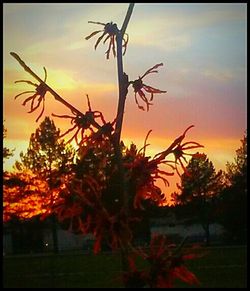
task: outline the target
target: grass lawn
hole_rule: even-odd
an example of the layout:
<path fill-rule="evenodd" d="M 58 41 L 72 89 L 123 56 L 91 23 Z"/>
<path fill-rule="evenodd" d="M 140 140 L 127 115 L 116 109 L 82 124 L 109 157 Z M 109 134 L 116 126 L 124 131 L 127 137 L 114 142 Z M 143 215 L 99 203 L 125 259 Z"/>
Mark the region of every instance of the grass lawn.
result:
<path fill-rule="evenodd" d="M 103 253 L 96 256 L 92 254 L 74 254 L 70 254 L 31 256 L 26 256 L 4 257 L 3 264 L 3 287 L 6 288 L 99 288 L 109 288 L 122 287 L 120 275 L 121 265 L 120 255 L 116 254 L 108 254 Z M 195 272 L 201 283 L 201 288 L 242 288 L 246 287 L 247 275 L 247 251 L 246 247 L 212 247 L 210 248 L 204 248 L 205 255 L 200 258 L 188 261 L 187 265 L 191 271 Z M 192 288 L 195 286 L 190 286 L 181 282 L 176 282 L 176 287 Z"/>

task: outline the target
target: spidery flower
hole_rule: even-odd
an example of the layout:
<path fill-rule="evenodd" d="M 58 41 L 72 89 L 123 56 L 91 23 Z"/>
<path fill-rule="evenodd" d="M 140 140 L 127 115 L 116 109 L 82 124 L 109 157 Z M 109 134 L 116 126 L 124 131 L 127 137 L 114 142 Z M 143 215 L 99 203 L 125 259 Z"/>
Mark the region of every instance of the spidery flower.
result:
<path fill-rule="evenodd" d="M 84 175 L 84 180 L 75 179 L 61 191 L 60 196 L 53 208 L 54 213 L 57 215 L 59 221 L 65 225 L 69 231 L 76 233 L 81 233 L 85 234 L 92 233 L 95 237 L 95 242 L 93 248 L 94 253 L 98 253 L 101 249 L 101 243 L 105 240 L 113 250 L 128 243 L 132 240 L 132 233 L 128 225 L 136 219 L 132 218 L 128 218 L 122 209 L 115 212 L 115 214 L 111 214 L 103 205 L 102 200 L 103 190 L 100 184 L 92 177 L 88 175 Z"/>
<path fill-rule="evenodd" d="M 115 39 L 118 33 L 119 33 L 119 30 L 116 23 L 110 22 L 105 24 L 105 23 L 98 22 L 88 21 L 88 23 L 98 24 L 104 26 L 104 29 L 95 31 L 85 38 L 87 40 L 94 36 L 95 35 L 102 32 L 102 34 L 97 40 L 94 47 L 96 49 L 99 44 L 104 37 L 105 37 L 104 42 L 103 40 L 104 45 L 109 39 L 109 45 L 107 51 L 105 52 L 107 60 L 108 59 L 109 59 L 110 52 L 112 48 L 112 51 L 115 58 L 116 56 L 115 43 Z M 129 38 L 127 33 L 125 33 L 123 37 L 123 42 L 124 40 L 123 46 L 124 50 L 123 55 L 125 54 L 127 47 L 128 40 Z"/>
<path fill-rule="evenodd" d="M 170 146 L 168 149 L 162 152 L 157 154 L 155 157 L 160 156 L 156 159 L 164 159 L 167 155 L 171 153 L 174 154 L 176 167 L 175 165 L 176 170 L 178 175 L 181 176 L 181 175 L 178 169 L 177 165 L 180 164 L 183 171 L 188 175 L 190 175 L 189 174 L 184 164 L 185 161 L 186 165 L 188 162 L 185 156 L 193 156 L 198 154 L 194 153 L 195 154 L 184 152 L 188 150 L 196 148 L 204 147 L 204 146 L 198 143 L 193 141 L 182 143 L 186 135 L 187 131 L 193 127 L 195 125 L 191 125 L 185 130 L 183 134 L 176 139 Z"/>
<path fill-rule="evenodd" d="M 19 94 L 15 96 L 15 99 L 24 94 L 30 93 L 34 93 L 33 95 L 25 99 L 22 105 L 25 106 L 27 102 L 31 102 L 31 104 L 30 111 L 27 113 L 31 113 L 34 112 L 40 105 L 42 101 L 42 110 L 38 117 L 37 116 L 36 122 L 38 122 L 44 111 L 45 107 L 45 95 L 47 91 L 47 85 L 45 84 L 47 77 L 47 72 L 45 66 L 44 68 L 45 76 L 44 81 L 39 84 L 34 83 L 28 80 L 21 80 L 15 81 L 15 83 L 19 83 L 24 82 L 22 83 L 27 83 L 35 87 L 37 89 L 34 91 L 26 91 Z M 35 105 L 35 101 L 37 102 Z"/>
<path fill-rule="evenodd" d="M 133 204 L 134 208 L 139 208 L 143 210 L 142 201 L 148 199 L 155 202 L 157 205 L 161 205 L 165 202 L 166 198 L 159 187 L 155 185 L 157 180 L 160 179 L 164 182 L 166 186 L 169 186 L 169 183 L 165 176 L 173 176 L 175 172 L 169 172 L 158 169 L 160 164 L 164 164 L 174 170 L 174 167 L 166 160 L 162 159 L 150 159 L 150 157 L 145 156 L 145 149 L 147 145 L 146 141 L 151 130 L 147 135 L 145 140 L 144 145 L 138 152 L 134 144 L 132 144 L 129 149 L 127 149 L 124 156 L 124 160 L 123 164 L 127 172 L 127 176 L 130 181 L 135 185 L 135 194 Z"/>
<path fill-rule="evenodd" d="M 134 89 L 135 97 L 135 101 L 138 106 L 139 109 L 144 110 L 145 110 L 143 106 L 140 105 L 137 99 L 137 93 L 145 104 L 146 102 L 147 110 L 148 111 L 149 109 L 149 105 L 152 105 L 152 103 L 150 103 L 153 99 L 153 95 L 157 93 L 165 93 L 168 91 L 165 91 L 155 88 L 152 87 L 143 83 L 143 78 L 149 74 L 154 73 L 158 73 L 158 70 L 156 70 L 158 67 L 163 65 L 163 63 L 159 63 L 161 64 L 157 64 L 145 72 L 143 76 L 138 78 L 137 80 L 131 82 Z M 151 94 L 151 95 L 150 99 L 147 98 L 144 91 Z"/>
<path fill-rule="evenodd" d="M 125 274 L 125 278 L 129 282 L 140 282 L 140 287 L 163 288 L 173 288 L 173 284 L 176 279 L 179 279 L 189 284 L 199 284 L 199 282 L 195 275 L 190 271 L 188 269 L 184 264 L 185 260 L 190 259 L 197 257 L 195 254 L 182 255 L 180 254 L 176 255 L 164 236 L 162 235 L 154 235 L 151 240 L 150 247 L 148 251 L 140 249 L 136 250 L 136 254 L 142 257 L 148 264 L 148 268 L 141 271 L 138 271 L 135 265 L 135 262 L 131 256 L 129 260 L 130 267 L 130 271 Z"/>
<path fill-rule="evenodd" d="M 94 222 L 95 223 L 94 234 L 96 239 L 94 246 L 94 252 L 97 253 L 101 250 L 101 243 L 104 239 L 107 243 L 113 250 L 117 250 L 118 248 L 123 247 L 130 243 L 132 239 L 132 233 L 129 225 L 139 220 L 133 217 L 129 217 L 125 214 L 123 209 L 119 210 L 116 214 L 112 215 L 108 212 L 106 208 L 102 208 L 99 212 L 95 212 L 96 214 Z"/>
<path fill-rule="evenodd" d="M 86 137 L 84 141 L 86 141 L 88 138 L 88 144 L 91 144 L 97 146 L 104 145 L 106 144 L 106 140 L 108 140 L 112 139 L 112 135 L 114 132 L 114 126 L 116 122 L 116 118 L 113 122 L 108 122 L 103 124 L 97 131 L 92 133 L 90 136 Z"/>
<path fill-rule="evenodd" d="M 73 131 L 76 129 L 74 135 L 66 142 L 69 143 L 74 139 L 78 145 L 84 141 L 85 139 L 84 134 L 86 130 L 90 130 L 91 133 L 94 133 L 94 129 L 92 127 L 98 128 L 98 129 L 102 127 L 96 122 L 95 118 L 100 118 L 104 125 L 106 123 L 103 116 L 103 114 L 99 111 L 92 111 L 88 95 L 87 94 L 88 110 L 85 114 L 81 114 L 81 115 L 77 113 L 72 116 L 66 115 L 59 115 L 53 114 L 51 115 L 57 117 L 62 118 L 71 119 L 71 123 L 73 126 L 60 136 L 60 138 L 64 137 L 64 136 Z M 78 136 L 79 132 L 81 135 L 81 140 L 79 144 L 78 140 Z"/>

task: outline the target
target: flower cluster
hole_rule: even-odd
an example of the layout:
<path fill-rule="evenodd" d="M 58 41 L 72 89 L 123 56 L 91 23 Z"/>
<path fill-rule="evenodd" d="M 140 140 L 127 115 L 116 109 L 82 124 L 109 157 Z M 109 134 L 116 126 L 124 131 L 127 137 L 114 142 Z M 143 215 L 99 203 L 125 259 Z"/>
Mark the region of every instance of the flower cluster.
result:
<path fill-rule="evenodd" d="M 159 169 L 159 165 L 164 161 L 154 159 L 150 159 L 150 157 L 146 157 L 144 151 L 137 150 L 135 145 L 133 143 L 126 151 L 124 157 L 124 166 L 126 170 L 127 178 L 130 182 L 130 183 L 134 185 L 135 191 L 133 202 L 133 207 L 143 209 L 142 201 L 149 199 L 153 201 L 158 205 L 163 205 L 166 199 L 160 188 L 154 183 L 159 179 L 163 180 L 166 185 L 170 184 L 165 177 L 174 175 L 174 172 L 167 172 Z M 166 164 L 171 167 L 173 165 L 168 164 Z"/>
<path fill-rule="evenodd" d="M 84 136 L 85 131 L 89 129 L 90 133 L 95 133 L 94 128 L 100 129 L 102 126 L 97 123 L 96 118 L 100 118 L 104 126 L 105 124 L 106 126 L 106 122 L 104 119 L 103 114 L 99 111 L 92 111 L 89 98 L 86 94 L 88 105 L 88 111 L 85 112 L 85 114 L 81 114 L 73 112 L 74 114 L 73 116 L 52 114 L 52 116 L 58 117 L 60 118 L 71 119 L 71 124 L 73 124 L 73 126 L 60 136 L 60 138 L 64 137 L 64 136 L 73 131 L 76 129 L 74 135 L 66 142 L 69 143 L 74 139 L 75 139 L 77 145 L 83 144 L 87 137 L 86 135 Z M 78 136 L 79 132 L 81 136 L 80 142 L 78 142 Z"/>
<path fill-rule="evenodd" d="M 177 169 L 177 158 L 173 161 L 168 160 L 167 156 L 171 154 L 176 154 L 179 149 L 178 156 L 179 161 L 185 153 L 184 150 L 201 146 L 197 143 L 191 142 L 182 143 L 188 130 L 193 126 L 187 128 L 182 135 L 175 140 L 167 150 L 156 155 L 152 158 L 146 155 L 146 149 L 148 145 L 147 140 L 151 131 L 149 131 L 145 139 L 144 145 L 139 151 L 133 143 L 127 148 L 124 144 L 121 148 L 122 152 L 122 161 L 129 198 L 129 206 L 130 212 L 129 217 L 124 210 L 120 191 L 119 172 L 117 166 L 117 159 L 111 137 L 107 133 L 100 130 L 105 128 L 105 125 L 96 132 L 90 135 L 79 148 L 79 159 L 75 167 L 73 176 L 71 176 L 66 188 L 61 191 L 59 202 L 55 205 L 54 210 L 58 217 L 59 221 L 66 223 L 69 230 L 76 232 L 89 233 L 93 233 L 96 239 L 94 247 L 95 252 L 100 251 L 102 239 L 107 241 L 111 248 L 115 249 L 127 244 L 132 240 L 132 234 L 130 228 L 132 222 L 140 219 L 140 211 L 144 210 L 144 201 L 148 200 L 157 205 L 163 205 L 166 201 L 165 195 L 156 184 L 157 180 L 161 180 L 169 187 L 168 177 L 173 176 L 175 170 L 179 173 Z M 170 171 L 160 169 L 160 166 L 169 167 Z M 184 171 L 185 169 L 183 163 L 181 163 Z"/>
<path fill-rule="evenodd" d="M 110 247 L 114 250 L 128 243 L 132 240 L 132 234 L 129 225 L 135 219 L 128 218 L 125 214 L 122 208 L 115 211 L 115 212 L 104 206 L 103 200 L 105 200 L 105 185 L 104 180 L 101 186 L 90 176 L 84 175 L 84 179 L 77 179 L 76 176 L 70 178 L 71 183 L 67 183 L 66 188 L 61 191 L 59 198 L 53 207 L 53 211 L 57 216 L 59 221 L 70 231 L 76 233 L 89 234 L 89 233 L 94 235 L 95 241 L 93 249 L 94 253 L 98 253 L 101 249 L 102 242 L 107 242 Z"/>
<path fill-rule="evenodd" d="M 154 235 L 151 240 L 149 251 L 147 252 L 141 249 L 136 250 L 136 254 L 142 257 L 148 264 L 148 269 L 138 270 L 136 266 L 135 260 L 131 255 L 129 259 L 130 270 L 124 274 L 124 279 L 128 285 L 134 286 L 138 285 L 138 287 L 163 288 L 173 288 L 174 282 L 177 278 L 186 283 L 198 285 L 199 283 L 197 278 L 185 265 L 185 260 L 192 259 L 198 256 L 197 254 L 188 254 L 184 255 L 180 254 L 175 254 L 173 247 L 169 245 L 165 237 L 161 235 Z"/>

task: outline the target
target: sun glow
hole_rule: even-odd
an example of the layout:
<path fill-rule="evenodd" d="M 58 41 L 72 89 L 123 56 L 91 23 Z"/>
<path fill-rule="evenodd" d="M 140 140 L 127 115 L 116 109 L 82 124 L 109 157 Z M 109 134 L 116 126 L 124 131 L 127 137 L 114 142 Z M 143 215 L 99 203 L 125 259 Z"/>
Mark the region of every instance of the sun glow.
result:
<path fill-rule="evenodd" d="M 4 210 L 3 215 L 3 219 L 5 222 L 13 217 L 17 217 L 20 219 L 29 219 L 35 216 L 42 215 L 49 215 L 51 212 L 51 207 L 57 199 L 59 194 L 59 189 L 50 190 L 47 182 L 31 172 L 32 171 L 24 171 L 13 175 L 5 173 L 4 176 L 5 180 L 5 184 L 3 187 L 3 204 Z M 63 189 L 63 185 L 59 187 Z"/>

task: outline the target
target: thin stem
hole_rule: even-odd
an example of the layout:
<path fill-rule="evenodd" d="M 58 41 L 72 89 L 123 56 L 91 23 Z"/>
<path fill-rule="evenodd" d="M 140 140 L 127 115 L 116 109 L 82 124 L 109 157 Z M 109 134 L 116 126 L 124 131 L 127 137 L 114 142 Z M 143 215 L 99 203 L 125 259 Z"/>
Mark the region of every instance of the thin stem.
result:
<path fill-rule="evenodd" d="M 131 16 L 132 14 L 135 3 L 130 3 L 129 6 L 124 22 L 121 29 L 121 35 L 123 38 L 123 36 L 125 32 Z"/>
<path fill-rule="evenodd" d="M 118 105 L 115 130 L 115 134 L 114 147 L 118 168 L 120 180 L 120 193 L 123 200 L 123 204 L 125 213 L 127 215 L 129 214 L 128 203 L 128 193 L 125 178 L 124 168 L 122 162 L 122 155 L 120 147 L 120 142 L 122 126 L 126 96 L 127 95 L 128 79 L 127 75 L 123 72 L 123 58 L 122 49 L 123 49 L 122 45 L 123 37 L 125 32 L 133 10 L 134 3 L 130 3 L 125 19 L 123 23 L 121 31 L 116 35 L 117 53 L 117 68 L 118 74 L 119 96 Z M 128 247 L 124 246 L 121 250 L 122 268 L 125 272 L 129 270 L 128 259 L 127 261 L 128 255 Z"/>
<path fill-rule="evenodd" d="M 117 49 L 117 65 L 118 75 L 119 95 L 118 105 L 117 114 L 117 119 L 116 123 L 115 132 L 117 143 L 118 144 L 119 144 L 121 136 L 122 125 L 123 119 L 124 111 L 126 96 L 124 93 L 123 86 L 123 68 L 122 49 L 122 38 L 120 34 L 116 37 Z"/>
<path fill-rule="evenodd" d="M 128 195 L 127 195 L 125 179 L 123 166 L 122 161 L 122 156 L 120 148 L 120 143 L 122 124 L 123 120 L 125 103 L 127 92 L 128 80 L 127 76 L 123 71 L 123 64 L 122 43 L 124 34 L 132 13 L 134 5 L 132 2 L 129 6 L 121 31 L 117 34 L 116 38 L 117 50 L 117 65 L 118 75 L 119 93 L 119 97 L 117 114 L 117 118 L 115 130 L 115 137 L 114 146 L 116 154 L 120 175 L 121 193 L 123 198 L 124 208 L 126 213 L 128 213 Z"/>
<path fill-rule="evenodd" d="M 123 23 L 121 31 L 117 34 L 116 38 L 117 50 L 117 62 L 118 78 L 119 92 L 119 96 L 117 114 L 117 120 L 115 130 L 115 132 L 117 144 L 119 144 L 121 135 L 122 125 L 124 112 L 127 89 L 128 84 L 126 84 L 128 80 L 126 78 L 126 74 L 124 74 L 123 67 L 123 63 L 122 46 L 123 36 L 126 30 L 129 21 L 133 11 L 134 3 L 130 3 L 129 6 L 128 10 Z"/>

